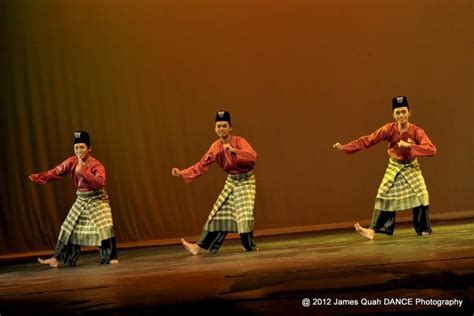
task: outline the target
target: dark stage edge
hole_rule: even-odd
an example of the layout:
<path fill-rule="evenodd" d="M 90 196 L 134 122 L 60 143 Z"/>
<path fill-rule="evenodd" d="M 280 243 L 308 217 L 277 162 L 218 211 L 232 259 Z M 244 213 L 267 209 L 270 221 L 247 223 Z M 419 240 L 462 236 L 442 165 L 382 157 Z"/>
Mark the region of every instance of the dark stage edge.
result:
<path fill-rule="evenodd" d="M 120 251 L 120 265 L 98 265 L 98 254 L 83 254 L 74 268 L 62 267 L 55 270 L 32 261 L 0 264 L 0 315 L 81 314 L 104 315 L 161 315 L 189 313 L 212 315 L 342 315 L 352 314 L 389 315 L 473 315 L 474 282 L 474 219 L 468 219 L 434 222 L 434 235 L 426 237 L 417 236 L 409 224 L 399 224 L 393 237 L 377 235 L 375 241 L 367 241 L 351 230 L 344 229 L 255 238 L 260 250 L 252 253 L 243 252 L 237 239 L 226 241 L 218 254 L 191 255 L 180 246 L 168 246 Z M 433 305 L 454 299 L 462 302 L 461 306 Z M 304 307 L 302 301 L 309 298 L 311 306 Z"/>

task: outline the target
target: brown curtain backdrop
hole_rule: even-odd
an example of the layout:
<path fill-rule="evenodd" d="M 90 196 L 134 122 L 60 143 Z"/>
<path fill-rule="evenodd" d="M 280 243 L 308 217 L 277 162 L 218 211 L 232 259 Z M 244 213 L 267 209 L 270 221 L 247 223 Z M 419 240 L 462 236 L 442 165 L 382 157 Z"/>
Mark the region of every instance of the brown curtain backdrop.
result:
<path fill-rule="evenodd" d="M 1 135 L 0 255 L 53 248 L 62 222 L 75 198 L 75 191 L 70 177 L 45 185 L 32 184 L 27 178 L 30 173 L 48 170 L 73 154 L 72 135 L 73 130 L 87 130 L 91 133 L 93 153 L 106 167 L 108 190 L 119 242 L 136 242 L 199 234 L 214 201 L 223 186 L 225 173 L 216 166 L 192 184 L 185 184 L 170 173 L 172 167 L 186 168 L 199 160 L 216 137 L 213 131 L 215 110 L 228 109 L 233 115 L 234 134 L 244 136 L 258 152 L 256 172 L 257 182 L 256 229 L 336 223 L 370 218 L 375 195 L 387 164 L 386 143 L 350 157 L 330 148 L 335 141 L 346 142 L 373 131 L 391 119 L 391 98 L 396 95 L 407 95 L 412 107 L 412 122 L 424 128 L 438 149 L 437 157 L 420 159 L 431 197 L 431 213 L 474 210 L 473 195 L 473 101 L 472 0 L 337 0 L 333 1 L 241 0 L 220 1 L 122 0 L 36 0 L 4 1 L 0 3 Z"/>

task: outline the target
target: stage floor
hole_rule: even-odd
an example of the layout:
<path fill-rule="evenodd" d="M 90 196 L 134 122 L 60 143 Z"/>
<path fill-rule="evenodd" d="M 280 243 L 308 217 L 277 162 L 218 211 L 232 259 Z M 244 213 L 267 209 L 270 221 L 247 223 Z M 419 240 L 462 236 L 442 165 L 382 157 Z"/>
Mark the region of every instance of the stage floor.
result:
<path fill-rule="evenodd" d="M 427 237 L 417 236 L 410 224 L 399 224 L 393 237 L 378 235 L 374 241 L 365 240 L 352 230 L 333 230 L 255 238 L 260 250 L 252 253 L 243 252 L 238 240 L 227 240 L 217 255 L 205 253 L 193 257 L 180 245 L 125 250 L 119 252 L 121 262 L 117 265 L 98 265 L 98 253 L 83 254 L 74 268 L 63 267 L 53 269 L 31 260 L 0 265 L 0 316 L 50 313 L 123 315 L 191 312 L 212 315 L 276 315 L 391 314 L 395 315 L 460 314 L 473 315 L 474 287 L 474 219 L 433 222 L 434 234 Z M 302 302 L 309 302 L 310 307 L 304 307 Z"/>

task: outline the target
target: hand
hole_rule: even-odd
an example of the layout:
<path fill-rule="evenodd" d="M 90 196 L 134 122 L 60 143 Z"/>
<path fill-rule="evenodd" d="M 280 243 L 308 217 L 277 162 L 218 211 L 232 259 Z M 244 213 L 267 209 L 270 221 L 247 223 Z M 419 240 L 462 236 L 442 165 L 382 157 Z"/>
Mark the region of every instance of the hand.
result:
<path fill-rule="evenodd" d="M 75 171 L 78 172 L 84 167 L 85 167 L 85 163 L 78 157 L 78 162 L 75 168 Z"/>
<path fill-rule="evenodd" d="M 342 151 L 344 149 L 342 145 L 338 142 L 336 143 L 332 146 L 334 148 Z"/>
<path fill-rule="evenodd" d="M 397 143 L 399 147 L 409 148 L 413 145 L 409 142 L 407 142 L 403 140 L 401 140 Z M 410 139 L 407 140 L 410 141 Z"/>
<path fill-rule="evenodd" d="M 180 170 L 177 168 L 172 168 L 172 171 L 171 172 L 173 176 L 175 176 L 180 177 L 181 175 L 181 170 Z"/>
<path fill-rule="evenodd" d="M 32 174 L 29 176 L 29 180 L 35 183 L 45 184 L 46 182 L 45 177 L 44 175 L 36 174 Z"/>
<path fill-rule="evenodd" d="M 223 149 L 229 152 L 233 152 L 233 153 L 235 152 L 235 148 L 233 147 L 228 143 L 224 143 L 223 147 L 225 148 Z"/>

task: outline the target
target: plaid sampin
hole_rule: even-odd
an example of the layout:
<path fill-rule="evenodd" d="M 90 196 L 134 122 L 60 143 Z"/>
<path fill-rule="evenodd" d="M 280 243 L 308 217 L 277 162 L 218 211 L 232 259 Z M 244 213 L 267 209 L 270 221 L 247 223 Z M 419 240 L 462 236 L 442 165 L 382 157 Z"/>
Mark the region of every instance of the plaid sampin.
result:
<path fill-rule="evenodd" d="M 108 202 L 108 198 L 104 189 L 101 190 L 85 192 L 77 191 L 77 198 L 70 210 L 62 225 L 58 239 L 65 244 L 73 244 L 85 246 L 100 246 L 102 241 L 114 237 L 113 223 L 111 210 Z"/>
<path fill-rule="evenodd" d="M 208 231 L 221 231 L 245 233 L 253 231 L 254 221 L 253 211 L 254 207 L 256 190 L 255 177 L 250 173 L 235 175 L 229 175 L 223 189 L 213 207 L 206 223 L 203 228 Z"/>
<path fill-rule="evenodd" d="M 405 164 L 400 163 L 390 158 L 388 166 L 381 184 L 378 191 L 375 203 L 375 209 L 383 211 L 395 211 L 404 210 L 423 205 L 429 205 L 429 198 L 424 179 L 422 175 L 419 163 L 415 160 Z"/>

